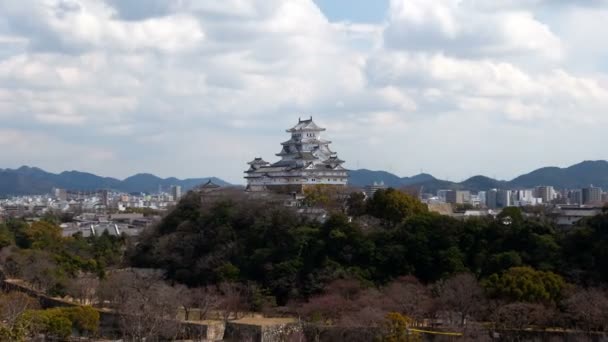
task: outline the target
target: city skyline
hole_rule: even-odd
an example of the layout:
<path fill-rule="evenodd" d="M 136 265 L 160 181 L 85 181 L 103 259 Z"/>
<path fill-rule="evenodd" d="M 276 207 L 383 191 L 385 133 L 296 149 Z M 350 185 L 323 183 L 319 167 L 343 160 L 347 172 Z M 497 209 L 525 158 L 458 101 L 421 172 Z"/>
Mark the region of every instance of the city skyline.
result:
<path fill-rule="evenodd" d="M 3 1 L 0 10 L 0 169 L 30 165 L 54 172 L 74 169 L 120 178 L 141 172 L 182 178 L 216 176 L 233 183 L 242 184 L 242 165 L 254 155 L 271 159 L 284 129 L 299 117 L 313 116 L 318 123 L 332 131 L 333 144 L 350 169 L 385 170 L 401 176 L 412 176 L 422 171 L 456 182 L 478 174 L 508 180 L 527 171 L 548 165 L 563 167 L 585 160 L 604 160 L 602 130 L 608 118 L 604 113 L 608 105 L 607 48 L 599 35 L 608 16 L 608 4 L 588 1 L 443 1 L 401 0 L 370 2 L 360 1 L 226 1 L 204 4 L 194 2 L 93 0 L 35 1 Z"/>

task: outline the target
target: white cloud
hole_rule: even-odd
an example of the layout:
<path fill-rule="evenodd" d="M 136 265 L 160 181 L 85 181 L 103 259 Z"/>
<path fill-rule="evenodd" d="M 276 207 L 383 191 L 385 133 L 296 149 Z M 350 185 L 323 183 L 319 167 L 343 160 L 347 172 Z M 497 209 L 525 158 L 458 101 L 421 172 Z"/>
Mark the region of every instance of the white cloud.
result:
<path fill-rule="evenodd" d="M 490 12 L 481 10 L 475 2 L 459 0 L 439 0 L 435 1 L 417 0 L 391 0 L 391 15 L 385 35 L 387 47 L 412 51 L 440 52 L 465 57 L 504 56 L 513 57 L 523 54 L 528 54 L 551 60 L 559 60 L 562 56 L 562 48 L 560 40 L 549 27 L 536 19 L 532 13 L 520 10 L 509 10 Z"/>
<path fill-rule="evenodd" d="M 559 161 L 560 151 L 569 151 L 566 143 L 545 133 L 595 130 L 606 122 L 605 110 L 608 106 L 608 79 L 601 69 L 604 50 L 598 37 L 608 9 L 564 5 L 559 9 L 549 8 L 545 0 L 488 2 L 472 0 L 392 0 L 386 21 L 375 25 L 352 22 L 330 22 L 311 0 L 231 0 L 221 1 L 24 0 L 0 2 L 0 123 L 4 129 L 3 146 L 20 141 L 12 155 L 0 157 L 0 163 L 17 163 L 22 152 L 23 162 L 53 169 L 86 167 L 103 174 L 125 176 L 137 170 L 184 177 L 214 175 L 240 182 L 245 161 L 260 154 L 270 159 L 285 138 L 284 130 L 299 116 L 312 115 L 328 128 L 329 138 L 336 142 L 334 148 L 346 161 L 361 161 L 360 167 L 387 168 L 406 176 L 422 168 L 442 170 L 456 159 L 460 160 L 455 176 L 464 174 L 468 162 L 489 160 L 505 149 L 526 149 L 525 140 L 543 136 L 557 148 L 546 158 Z M 493 169 L 516 172 L 506 161 L 495 165 L 473 165 L 468 168 L 480 172 Z M 542 158 L 525 155 L 521 162 L 531 167 L 543 165 Z M 455 148 L 460 144 L 481 153 L 461 156 Z M 500 131 L 501 143 L 492 142 L 492 130 Z M 577 65 L 583 57 L 588 68 Z M 69 152 L 79 156 L 68 160 Z"/>
<path fill-rule="evenodd" d="M 63 49 L 117 49 L 130 51 L 144 49 L 151 49 L 166 52 L 174 52 L 194 47 L 204 38 L 204 34 L 195 18 L 189 15 L 176 14 L 159 18 L 151 18 L 135 22 L 126 22 L 115 19 L 116 13 L 115 9 L 99 0 L 27 0 L 18 2 L 12 1 L 0 3 L 0 9 L 17 32 L 30 31 L 38 32 L 41 36 L 33 36 L 31 41 L 34 46 L 40 46 L 46 49 L 57 48 L 48 45 L 48 39 L 57 43 Z M 33 17 L 37 20 L 29 20 Z"/>

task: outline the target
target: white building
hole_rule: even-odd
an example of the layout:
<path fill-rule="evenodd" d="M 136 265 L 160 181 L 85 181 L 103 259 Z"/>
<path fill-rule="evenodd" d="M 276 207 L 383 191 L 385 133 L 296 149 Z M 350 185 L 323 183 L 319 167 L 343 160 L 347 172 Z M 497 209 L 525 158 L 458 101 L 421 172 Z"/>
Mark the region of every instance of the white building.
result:
<path fill-rule="evenodd" d="M 336 153 L 329 149 L 330 141 L 321 138 L 321 133 L 326 130 L 314 124 L 312 117 L 307 120 L 300 120 L 293 128 L 286 130 L 292 137 L 287 141 L 282 143 L 282 150 L 276 155 L 282 158 L 278 162 L 271 164 L 258 157 L 248 163 L 251 167 L 246 171 L 247 191 L 262 191 L 271 190 L 281 192 L 302 192 L 306 186 L 319 185 L 325 185 L 346 186 L 348 177 L 347 170 L 342 167 L 343 161 L 338 158 Z"/>
<path fill-rule="evenodd" d="M 175 185 L 171 187 L 171 194 L 173 198 L 174 201 L 179 201 L 182 196 L 182 187 L 178 185 Z"/>

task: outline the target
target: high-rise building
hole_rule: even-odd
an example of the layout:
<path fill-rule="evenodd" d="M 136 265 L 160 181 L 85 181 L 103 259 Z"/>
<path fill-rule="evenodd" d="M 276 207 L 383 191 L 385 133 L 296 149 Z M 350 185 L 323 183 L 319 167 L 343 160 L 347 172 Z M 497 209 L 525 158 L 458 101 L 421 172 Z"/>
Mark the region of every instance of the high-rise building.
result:
<path fill-rule="evenodd" d="M 272 165 L 261 158 L 256 158 L 247 164 L 251 165 L 246 172 L 247 191 L 261 191 L 270 190 L 280 192 L 302 192 L 306 186 L 323 185 L 346 186 L 349 172 L 341 165 L 345 162 L 340 160 L 335 152 L 331 151 L 329 147 L 331 142 L 320 137 L 325 128 L 318 127 L 311 118 L 307 120 L 300 120 L 293 128 L 286 130 L 292 137 L 287 141 L 282 143 L 282 149 L 277 155 L 282 159 Z"/>
<path fill-rule="evenodd" d="M 532 206 L 537 205 L 542 203 L 542 199 L 535 197 L 536 189 L 522 189 L 518 190 L 513 190 L 511 194 L 511 206 Z"/>
<path fill-rule="evenodd" d="M 554 186 L 537 186 L 535 189 L 535 193 L 537 198 L 541 198 L 541 199 L 544 204 L 548 204 L 552 202 L 555 197 L 555 191 L 553 187 Z"/>
<path fill-rule="evenodd" d="M 477 205 L 485 205 L 486 203 L 486 191 L 478 191 L 477 196 L 477 201 L 478 201 Z"/>
<path fill-rule="evenodd" d="M 171 192 L 174 201 L 179 201 L 179 200 L 182 196 L 182 187 L 178 185 L 175 185 L 171 187 Z"/>
<path fill-rule="evenodd" d="M 437 192 L 437 196 L 439 199 L 440 200 L 444 202 L 448 202 L 446 201 L 446 197 L 447 193 L 451 190 L 438 190 Z"/>
<path fill-rule="evenodd" d="M 594 187 L 593 185 L 590 186 L 582 189 L 582 203 L 586 205 L 595 204 L 601 204 L 602 200 L 602 189 L 598 187 Z"/>
<path fill-rule="evenodd" d="M 368 198 L 369 198 L 373 197 L 375 193 L 379 190 L 387 189 L 387 188 L 383 181 L 379 182 L 374 182 L 373 185 L 369 185 L 365 186 L 365 193 Z"/>
<path fill-rule="evenodd" d="M 104 206 L 108 207 L 110 203 L 109 200 L 109 191 L 107 190 L 101 190 L 101 202 Z"/>
<path fill-rule="evenodd" d="M 65 189 L 58 188 L 54 188 L 53 191 L 54 196 L 56 200 L 65 201 L 67 200 L 67 190 Z"/>
<path fill-rule="evenodd" d="M 451 190 L 446 192 L 446 203 L 455 204 L 459 204 L 470 203 L 471 197 L 470 192 L 468 191 L 455 190 Z"/>
<path fill-rule="evenodd" d="M 512 205 L 511 190 L 497 190 L 496 197 L 496 204 L 497 208 L 503 208 L 508 207 Z"/>
<path fill-rule="evenodd" d="M 486 192 L 486 201 L 485 203 L 487 208 L 490 209 L 496 209 L 498 208 L 497 203 L 497 192 L 499 192 L 495 189 L 491 189 Z"/>
<path fill-rule="evenodd" d="M 583 193 L 581 189 L 577 189 L 573 190 L 570 190 L 568 194 L 568 203 L 571 204 L 576 204 L 580 205 L 583 204 Z"/>

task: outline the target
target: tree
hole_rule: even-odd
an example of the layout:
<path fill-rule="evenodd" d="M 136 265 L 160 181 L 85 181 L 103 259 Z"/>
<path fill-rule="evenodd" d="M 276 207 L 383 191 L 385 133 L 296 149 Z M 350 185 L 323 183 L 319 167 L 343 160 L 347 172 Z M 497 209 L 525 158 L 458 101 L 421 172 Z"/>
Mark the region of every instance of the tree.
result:
<path fill-rule="evenodd" d="M 335 323 L 348 313 L 356 311 L 357 307 L 356 299 L 359 297 L 363 290 L 360 282 L 353 279 L 338 279 L 325 286 L 322 294 L 312 297 L 308 301 L 297 308 L 298 313 L 310 321 L 327 322 Z"/>
<path fill-rule="evenodd" d="M 490 297 L 514 301 L 519 301 L 537 303 L 558 303 L 562 296 L 563 292 L 567 286 L 563 278 L 558 275 L 551 272 L 539 271 L 533 269 L 529 267 L 514 267 L 501 274 L 493 274 L 483 283 Z"/>
<path fill-rule="evenodd" d="M 524 219 L 521 209 L 517 207 L 508 207 L 503 209 L 497 217 L 498 221 L 504 224 L 513 225 L 518 225 L 522 223 Z"/>
<path fill-rule="evenodd" d="M 6 294 L 0 294 L 0 340 L 15 341 L 25 340 L 30 323 L 21 317 L 26 311 L 36 309 L 40 306 L 37 301 L 23 293 L 19 292 L 11 292 Z"/>
<path fill-rule="evenodd" d="M 348 302 L 347 306 L 348 310 L 342 313 L 340 317 L 335 322 L 336 325 L 344 327 L 363 327 L 367 328 L 376 327 L 380 327 L 384 322 L 386 314 L 386 310 L 384 306 L 385 299 L 380 292 L 372 288 L 362 291 L 355 299 Z"/>
<path fill-rule="evenodd" d="M 15 266 L 18 270 L 18 275 L 28 282 L 35 290 L 47 293 L 53 295 L 58 294 L 62 294 L 62 290 L 64 286 L 64 280 L 52 255 L 46 251 L 36 250 L 23 250 L 14 254 L 12 258 L 16 265 Z"/>
<path fill-rule="evenodd" d="M 315 185 L 304 188 L 304 204 L 310 207 L 319 207 L 334 211 L 342 211 L 343 204 L 343 200 L 338 188 L 334 186 L 326 185 Z"/>
<path fill-rule="evenodd" d="M 429 289 L 420 283 L 415 277 L 409 276 L 403 276 L 390 283 L 383 289 L 383 293 L 386 297 L 387 301 L 386 307 L 391 311 L 397 312 L 407 316 L 418 322 L 427 316 L 430 312 L 434 304 L 434 302 Z"/>
<path fill-rule="evenodd" d="M 0 224 L 0 249 L 12 245 L 15 241 L 14 235 L 13 234 L 6 225 L 2 224 Z"/>
<path fill-rule="evenodd" d="M 608 296 L 605 291 L 595 288 L 584 289 L 578 288 L 572 292 L 570 296 L 564 300 L 565 311 L 574 322 L 577 328 L 582 329 L 589 332 L 594 331 L 608 331 Z"/>
<path fill-rule="evenodd" d="M 27 248 L 29 243 L 26 236 L 25 231 L 29 226 L 27 222 L 23 219 L 16 219 L 12 218 L 5 221 L 5 225 L 15 238 L 16 245 L 22 248 Z"/>
<path fill-rule="evenodd" d="M 456 312 L 459 316 L 459 326 L 465 327 L 468 319 L 478 313 L 484 307 L 485 297 L 482 289 L 474 276 L 469 273 L 462 273 L 453 276 L 437 284 L 437 290 L 439 303 L 441 310 Z"/>
<path fill-rule="evenodd" d="M 406 342 L 421 341 L 421 338 L 419 334 L 410 332 L 408 328 L 414 324 L 414 320 L 406 316 L 402 315 L 398 313 L 393 312 L 387 314 L 385 323 L 384 328 L 385 332 L 383 337 L 383 341 L 392 342 Z"/>
<path fill-rule="evenodd" d="M 30 310 L 25 312 L 21 317 L 24 321 L 30 322 L 29 327 L 29 335 L 45 334 L 48 337 L 61 340 L 66 340 L 72 333 L 72 331 L 77 331 L 82 335 L 87 336 L 91 336 L 97 333 L 99 326 L 99 312 L 91 307 L 82 307 L 65 307 L 42 310 Z"/>
<path fill-rule="evenodd" d="M 347 211 L 348 215 L 356 217 L 362 216 L 366 214 L 366 210 L 365 193 L 358 191 L 356 191 L 351 193 L 347 199 Z"/>
<path fill-rule="evenodd" d="M 492 255 L 487 262 L 487 265 L 484 271 L 490 274 L 498 273 L 513 267 L 517 267 L 522 265 L 522 259 L 518 252 L 511 250 L 513 251 L 504 252 Z"/>
<path fill-rule="evenodd" d="M 81 276 L 74 279 L 70 279 L 67 284 L 66 289 L 66 294 L 72 297 L 73 299 L 78 301 L 82 305 L 93 305 L 96 298 L 96 293 L 99 286 L 99 279 L 95 277 L 89 276 Z"/>
<path fill-rule="evenodd" d="M 406 219 L 411 216 L 428 212 L 427 206 L 417 199 L 401 191 L 391 188 L 388 189 L 376 191 L 373 197 L 368 202 L 368 211 L 371 215 L 385 220 L 391 224 L 396 224 Z"/>
<path fill-rule="evenodd" d="M 208 315 L 210 311 L 218 309 L 220 307 L 222 300 L 217 290 L 212 286 L 207 286 L 201 287 L 194 288 L 190 290 L 191 297 L 191 304 L 199 310 L 199 314 L 200 320 L 204 320 L 208 318 Z"/>
<path fill-rule="evenodd" d="M 246 289 L 241 284 L 233 283 L 223 283 L 219 285 L 219 291 L 221 295 L 218 305 L 220 311 L 223 319 L 226 322 L 233 319 L 239 319 L 246 308 Z"/>
<path fill-rule="evenodd" d="M 500 329 L 509 330 L 516 335 L 533 325 L 539 327 L 545 327 L 550 320 L 552 315 L 552 311 L 541 304 L 516 302 L 501 306 L 493 313 L 492 318 L 496 328 Z"/>
<path fill-rule="evenodd" d="M 27 246 L 35 249 L 46 250 L 55 250 L 59 248 L 62 241 L 61 228 L 55 224 L 44 221 L 37 221 L 32 223 L 29 227 L 25 229 L 25 235 L 27 239 Z"/>
<path fill-rule="evenodd" d="M 178 332 L 177 311 L 179 306 L 178 291 L 162 281 L 161 275 L 157 272 L 146 270 L 127 270 L 113 273 L 101 282 L 99 290 L 99 302 L 116 310 L 120 314 L 119 326 L 124 337 L 135 340 L 162 338 L 174 338 Z"/>

